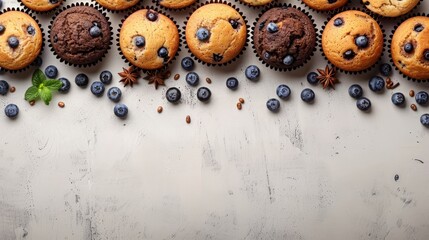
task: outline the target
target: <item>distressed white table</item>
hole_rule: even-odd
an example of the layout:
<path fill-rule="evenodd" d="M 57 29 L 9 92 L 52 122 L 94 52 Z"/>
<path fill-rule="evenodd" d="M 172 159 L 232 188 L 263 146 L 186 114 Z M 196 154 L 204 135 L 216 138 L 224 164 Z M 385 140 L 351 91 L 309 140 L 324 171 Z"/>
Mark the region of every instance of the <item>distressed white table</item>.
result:
<path fill-rule="evenodd" d="M 2 109 L 8 103 L 16 103 L 21 109 L 18 119 L 11 121 L 0 113 L 0 239 L 293 239 L 429 239 L 429 193 L 427 189 L 429 178 L 429 131 L 419 123 L 420 115 L 429 111 L 428 107 L 419 107 L 418 111 L 395 107 L 390 101 L 391 93 L 401 91 L 407 96 L 409 90 L 429 90 L 428 86 L 406 81 L 396 71 L 392 79 L 402 84 L 396 89 L 376 94 L 367 89 L 368 78 L 376 72 L 355 76 L 340 74 L 341 83 L 333 90 L 323 90 L 321 86 L 310 86 L 316 92 L 316 101 L 311 106 L 302 102 L 299 95 L 303 88 L 310 87 L 305 78 L 307 72 L 327 65 L 319 50 L 307 66 L 295 72 L 285 73 L 271 71 L 258 62 L 249 46 L 240 60 L 226 68 L 210 68 L 198 64 L 196 70 L 202 78 L 200 86 L 208 86 L 213 92 L 210 104 L 203 104 L 196 99 L 196 89 L 186 85 L 179 60 L 188 54 L 183 48 L 171 71 L 182 75 L 179 81 L 167 80 L 167 86 L 156 90 L 143 79 L 133 88 L 123 88 L 116 73 L 124 66 L 115 45 L 101 64 L 91 69 L 77 69 L 58 62 L 47 47 L 44 52 L 44 68 L 51 63 L 59 67 L 60 75 L 73 80 L 77 73 L 86 72 L 94 82 L 102 70 L 108 69 L 115 73 L 114 84 L 123 90 L 123 102 L 129 106 L 129 117 L 123 121 L 113 115 L 113 104 L 105 97 L 95 98 L 88 88 L 81 90 L 73 82 L 71 91 L 67 95 L 56 94 L 49 107 L 38 101 L 32 108 L 23 98 L 25 90 L 30 84 L 31 71 L 17 75 L 4 74 L 0 76 L 17 88 L 16 92 L 0 97 Z M 371 113 L 362 113 L 355 107 L 355 101 L 348 96 L 347 89 L 353 82 L 364 86 L 365 96 L 371 99 L 373 105 Z M 277 114 L 270 113 L 265 106 L 266 100 L 275 96 L 275 88 L 282 83 L 289 84 L 293 93 L 290 100 L 281 102 L 281 111 Z M 183 100 L 177 107 L 169 104 L 164 97 L 167 87 L 177 86 L 182 90 Z M 248 64 L 257 64 L 262 70 L 261 80 L 255 83 L 246 80 L 243 71 Z M 235 75 L 241 82 L 236 92 L 226 89 L 225 79 Z M 259 11 L 237 4 L 252 24 Z M 115 33 L 122 14 L 110 14 Z M 240 112 L 235 108 L 239 96 L 247 100 Z M 312 12 L 320 28 L 326 16 Z M 182 25 L 186 14 L 170 13 Z M 39 15 L 46 32 L 50 16 Z M 425 0 L 416 11 L 427 11 L 429 2 Z M 17 6 L 14 0 L 6 0 L 4 7 Z M 185 124 L 185 115 L 191 115 L 192 124 Z M 384 21 L 386 31 L 389 35 L 392 25 Z M 65 101 L 66 107 L 62 109 L 57 106 L 58 101 Z M 207 76 L 214 80 L 210 86 L 204 80 Z M 165 111 L 159 115 L 156 110 L 160 104 Z M 407 97 L 407 105 L 415 101 Z M 393 180 L 398 173 L 399 181 Z"/>

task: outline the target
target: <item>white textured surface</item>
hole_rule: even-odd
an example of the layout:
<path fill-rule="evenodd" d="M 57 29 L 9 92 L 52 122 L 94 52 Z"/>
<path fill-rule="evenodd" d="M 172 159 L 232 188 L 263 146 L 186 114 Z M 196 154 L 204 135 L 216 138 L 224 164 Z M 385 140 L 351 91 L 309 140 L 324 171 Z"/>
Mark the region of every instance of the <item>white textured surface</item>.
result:
<path fill-rule="evenodd" d="M 123 88 L 123 101 L 130 109 L 129 117 L 124 122 L 113 115 L 113 104 L 106 97 L 96 98 L 86 89 L 79 89 L 73 82 L 71 91 L 66 95 L 56 94 L 49 107 L 38 101 L 32 108 L 23 98 L 25 90 L 30 84 L 31 71 L 16 75 L 4 74 L 0 76 L 18 89 L 15 93 L 0 97 L 0 106 L 15 102 L 21 109 L 18 119 L 11 121 L 0 113 L 0 239 L 281 239 L 392 239 L 405 240 L 429 238 L 429 194 L 427 188 L 429 177 L 429 131 L 419 123 L 419 115 L 429 111 L 428 107 L 419 107 L 417 113 L 408 108 L 397 108 L 390 102 L 391 90 L 376 95 L 367 88 L 368 74 L 353 76 L 339 74 L 341 81 L 334 91 L 324 91 L 321 86 L 311 87 L 316 93 L 316 102 L 310 106 L 299 99 L 300 90 L 309 86 L 305 79 L 306 72 L 326 65 L 319 51 L 306 67 L 293 73 L 274 72 L 259 64 L 250 45 L 241 59 L 225 69 L 209 68 L 198 64 L 196 70 L 202 79 L 200 86 L 208 85 L 213 94 L 210 104 L 202 104 L 196 98 L 196 89 L 186 85 L 179 61 L 187 53 L 183 49 L 171 72 L 182 74 L 179 81 L 167 80 L 167 87 L 179 86 L 183 96 L 181 104 L 174 106 L 165 101 L 166 86 L 156 90 L 143 79 L 133 88 Z M 103 63 L 92 69 L 80 70 L 58 63 L 47 47 L 44 53 L 44 67 L 52 63 L 59 67 L 60 75 L 72 79 L 81 70 L 91 76 L 91 81 L 98 79 L 98 73 L 105 69 L 117 73 L 124 65 L 114 46 Z M 373 104 L 372 112 L 366 114 L 359 111 L 346 92 L 351 83 L 360 83 Z M 265 107 L 266 100 L 275 96 L 275 88 L 282 83 L 289 84 L 293 93 L 290 100 L 284 101 L 278 114 L 272 114 Z M 408 96 L 408 90 L 428 90 L 428 86 L 405 81 L 396 71 L 393 80 L 402 83 L 396 90 Z M 256 83 L 245 80 L 243 70 L 247 65 L 256 63 L 262 68 L 262 79 Z M 233 93 L 224 86 L 228 76 L 236 76 L 240 81 L 239 89 Z M 251 23 L 259 11 L 240 5 Z M 115 32 L 121 15 L 110 14 Z M 247 101 L 239 112 L 235 106 L 239 96 Z M 311 12 L 318 20 L 319 29 L 325 16 Z M 427 11 L 429 4 L 426 0 L 417 10 Z M 185 14 L 173 13 L 180 24 Z M 162 115 L 155 112 L 158 105 L 165 107 Z M 190 126 L 185 123 L 186 114 L 193 118 Z M 46 30 L 49 17 L 41 15 Z M 67 105 L 63 110 L 56 105 L 59 100 Z M 209 76 L 213 82 L 210 86 L 203 80 Z M 120 86 L 116 74 L 113 85 Z M 407 106 L 415 101 L 407 96 Z M 9 0 L 3 6 L 17 5 Z M 387 34 L 392 26 L 385 22 Z M 395 173 L 400 179 L 394 182 Z"/>

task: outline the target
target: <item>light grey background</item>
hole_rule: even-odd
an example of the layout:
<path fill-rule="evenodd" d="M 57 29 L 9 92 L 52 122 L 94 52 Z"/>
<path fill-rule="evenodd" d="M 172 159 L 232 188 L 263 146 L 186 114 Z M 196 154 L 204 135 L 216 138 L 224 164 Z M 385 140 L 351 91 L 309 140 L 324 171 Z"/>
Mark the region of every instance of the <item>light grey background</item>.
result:
<path fill-rule="evenodd" d="M 196 99 L 196 88 L 188 87 L 184 80 L 185 73 L 180 67 L 180 59 L 188 54 L 183 47 L 179 57 L 171 67 L 172 73 L 181 73 L 180 81 L 166 80 L 167 86 L 156 90 L 143 79 L 133 88 L 123 88 L 116 73 L 125 65 L 114 46 L 102 63 L 92 69 L 77 69 L 58 62 L 47 47 L 44 52 L 44 68 L 51 63 L 59 67 L 60 75 L 73 80 L 76 73 L 85 72 L 95 81 L 102 70 L 108 69 L 116 74 L 113 84 L 123 89 L 123 102 L 129 106 L 129 117 L 123 121 L 113 115 L 113 104 L 105 95 L 100 98 L 93 96 L 88 88 L 82 90 L 74 84 L 67 95 L 55 94 L 50 106 L 38 102 L 32 107 L 22 99 L 29 84 L 32 71 L 15 75 L 1 74 L 17 91 L 0 97 L 0 106 L 16 103 L 21 109 L 18 119 L 11 121 L 0 113 L 0 239 L 289 239 L 389 239 L 408 240 L 429 238 L 429 194 L 427 188 L 429 177 L 429 131 L 419 123 L 420 115 L 429 111 L 428 107 L 420 107 L 415 113 L 408 106 L 415 101 L 408 96 L 406 108 L 397 108 L 390 101 L 391 94 L 399 90 L 407 96 L 410 89 L 427 91 L 429 86 L 406 81 L 396 71 L 392 79 L 401 83 L 400 87 L 377 95 L 367 88 L 368 78 L 377 72 L 354 76 L 339 74 L 341 84 L 336 85 L 336 90 L 323 90 L 321 86 L 310 86 L 305 79 L 307 72 L 327 65 L 319 50 L 305 67 L 295 72 L 275 72 L 260 64 L 249 46 L 240 60 L 225 68 L 211 68 L 197 64 L 196 70 L 202 79 L 200 86 L 208 86 L 213 92 L 211 102 L 205 105 Z M 371 99 L 373 105 L 371 113 L 362 113 L 356 108 L 354 100 L 348 96 L 347 89 L 353 82 L 364 86 L 365 96 Z M 275 115 L 265 108 L 266 100 L 275 96 L 275 88 L 282 83 L 289 84 L 293 93 L 289 100 L 281 102 L 281 111 Z M 183 100 L 177 107 L 169 104 L 164 97 L 166 89 L 176 85 L 182 90 Z M 250 82 L 245 79 L 243 71 L 248 64 L 257 64 L 263 72 L 259 82 Z M 300 91 L 309 86 L 316 92 L 316 102 L 310 106 L 299 99 Z M 231 91 L 225 87 L 226 77 L 236 76 L 240 82 L 238 91 Z M 260 11 L 238 4 L 251 24 Z M 122 15 L 109 13 L 115 33 Z M 319 29 L 326 16 L 312 12 Z M 186 13 L 170 13 L 182 25 Z M 246 100 L 241 111 L 235 109 L 239 96 Z M 39 15 L 47 34 L 49 16 Z M 383 21 L 388 35 L 394 21 Z M 429 4 L 426 0 L 416 11 L 427 11 Z M 159 104 L 165 108 L 162 114 L 155 112 Z M 57 106 L 58 101 L 65 101 L 66 107 L 62 109 Z M 191 125 L 185 123 L 186 114 L 192 117 Z M 209 76 L 213 82 L 210 86 L 203 80 Z M 18 5 L 7 0 L 5 7 Z M 394 182 L 395 173 L 400 179 Z"/>

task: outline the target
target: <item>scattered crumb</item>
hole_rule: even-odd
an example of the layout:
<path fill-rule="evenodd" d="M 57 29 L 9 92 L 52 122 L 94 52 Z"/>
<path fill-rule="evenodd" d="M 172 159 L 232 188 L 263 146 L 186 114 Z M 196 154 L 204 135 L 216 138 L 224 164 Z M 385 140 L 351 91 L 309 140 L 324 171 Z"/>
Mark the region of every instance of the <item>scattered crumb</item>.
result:
<path fill-rule="evenodd" d="M 158 106 L 157 111 L 159 113 L 161 113 L 163 111 L 163 107 L 162 106 Z"/>
<path fill-rule="evenodd" d="M 16 89 L 13 85 L 12 88 L 11 86 L 9 90 L 12 94 L 13 93 L 17 90 Z"/>
<path fill-rule="evenodd" d="M 180 74 L 175 74 L 174 76 L 174 80 L 178 80 L 180 78 Z"/>
<path fill-rule="evenodd" d="M 207 77 L 206 80 L 207 83 L 210 84 L 212 83 L 211 79 Z"/>
<path fill-rule="evenodd" d="M 238 110 L 241 110 L 242 108 L 242 103 L 238 102 L 237 105 L 236 105 Z"/>
<path fill-rule="evenodd" d="M 399 179 L 399 175 L 397 173 L 394 177 L 394 180 L 397 182 Z"/>
<path fill-rule="evenodd" d="M 189 124 L 191 123 L 191 118 L 188 114 L 186 117 L 186 123 Z"/>
<path fill-rule="evenodd" d="M 60 101 L 59 103 L 58 101 L 58 105 L 60 108 L 64 108 L 65 106 L 64 102 Z"/>
<path fill-rule="evenodd" d="M 417 111 L 417 106 L 415 104 L 411 104 L 411 106 L 410 106 L 413 111 Z"/>
<path fill-rule="evenodd" d="M 245 102 L 243 98 L 239 98 L 239 102 L 242 104 L 246 103 Z"/>

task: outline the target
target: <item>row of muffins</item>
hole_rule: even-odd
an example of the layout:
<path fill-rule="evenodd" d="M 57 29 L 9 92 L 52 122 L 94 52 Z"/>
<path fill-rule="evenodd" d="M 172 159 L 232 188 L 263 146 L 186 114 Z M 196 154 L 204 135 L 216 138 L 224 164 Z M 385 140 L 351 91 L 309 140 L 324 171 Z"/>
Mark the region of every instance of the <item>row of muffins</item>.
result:
<path fill-rule="evenodd" d="M 317 43 L 317 31 L 309 15 L 293 6 L 273 7 L 266 11 L 256 20 L 253 35 L 254 48 L 259 58 L 268 65 L 277 69 L 294 69 L 304 64 L 312 55 Z M 185 39 L 190 52 L 201 61 L 210 64 L 222 64 L 230 62 L 242 52 L 247 40 L 247 26 L 244 17 L 232 6 L 221 3 L 211 3 L 202 6 L 192 13 L 186 24 Z M 366 13 L 356 10 L 348 10 L 337 14 L 329 20 L 323 31 L 321 41 L 322 50 L 328 60 L 339 69 L 352 72 L 358 72 L 373 66 L 382 55 L 384 40 L 383 33 L 377 21 Z M 101 12 L 90 5 L 72 5 L 57 15 L 50 26 L 49 37 L 53 51 L 61 60 L 74 65 L 90 65 L 97 62 L 107 53 L 111 43 L 111 29 L 108 18 Z M 178 51 L 180 43 L 178 26 L 169 17 L 152 9 L 142 9 L 131 14 L 123 21 L 119 35 L 119 48 L 125 59 L 133 65 L 146 70 L 160 69 L 172 60 Z M 43 34 L 37 22 L 28 14 L 17 11 L 9 11 L 0 15 L 0 37 L 7 46 L 0 48 L 0 67 L 10 70 L 16 70 L 24 68 L 33 62 L 43 47 Z M 393 61 L 398 69 L 409 77 L 420 80 L 429 80 L 429 18 L 424 16 L 409 18 L 399 26 L 392 38 L 391 53 Z"/>

